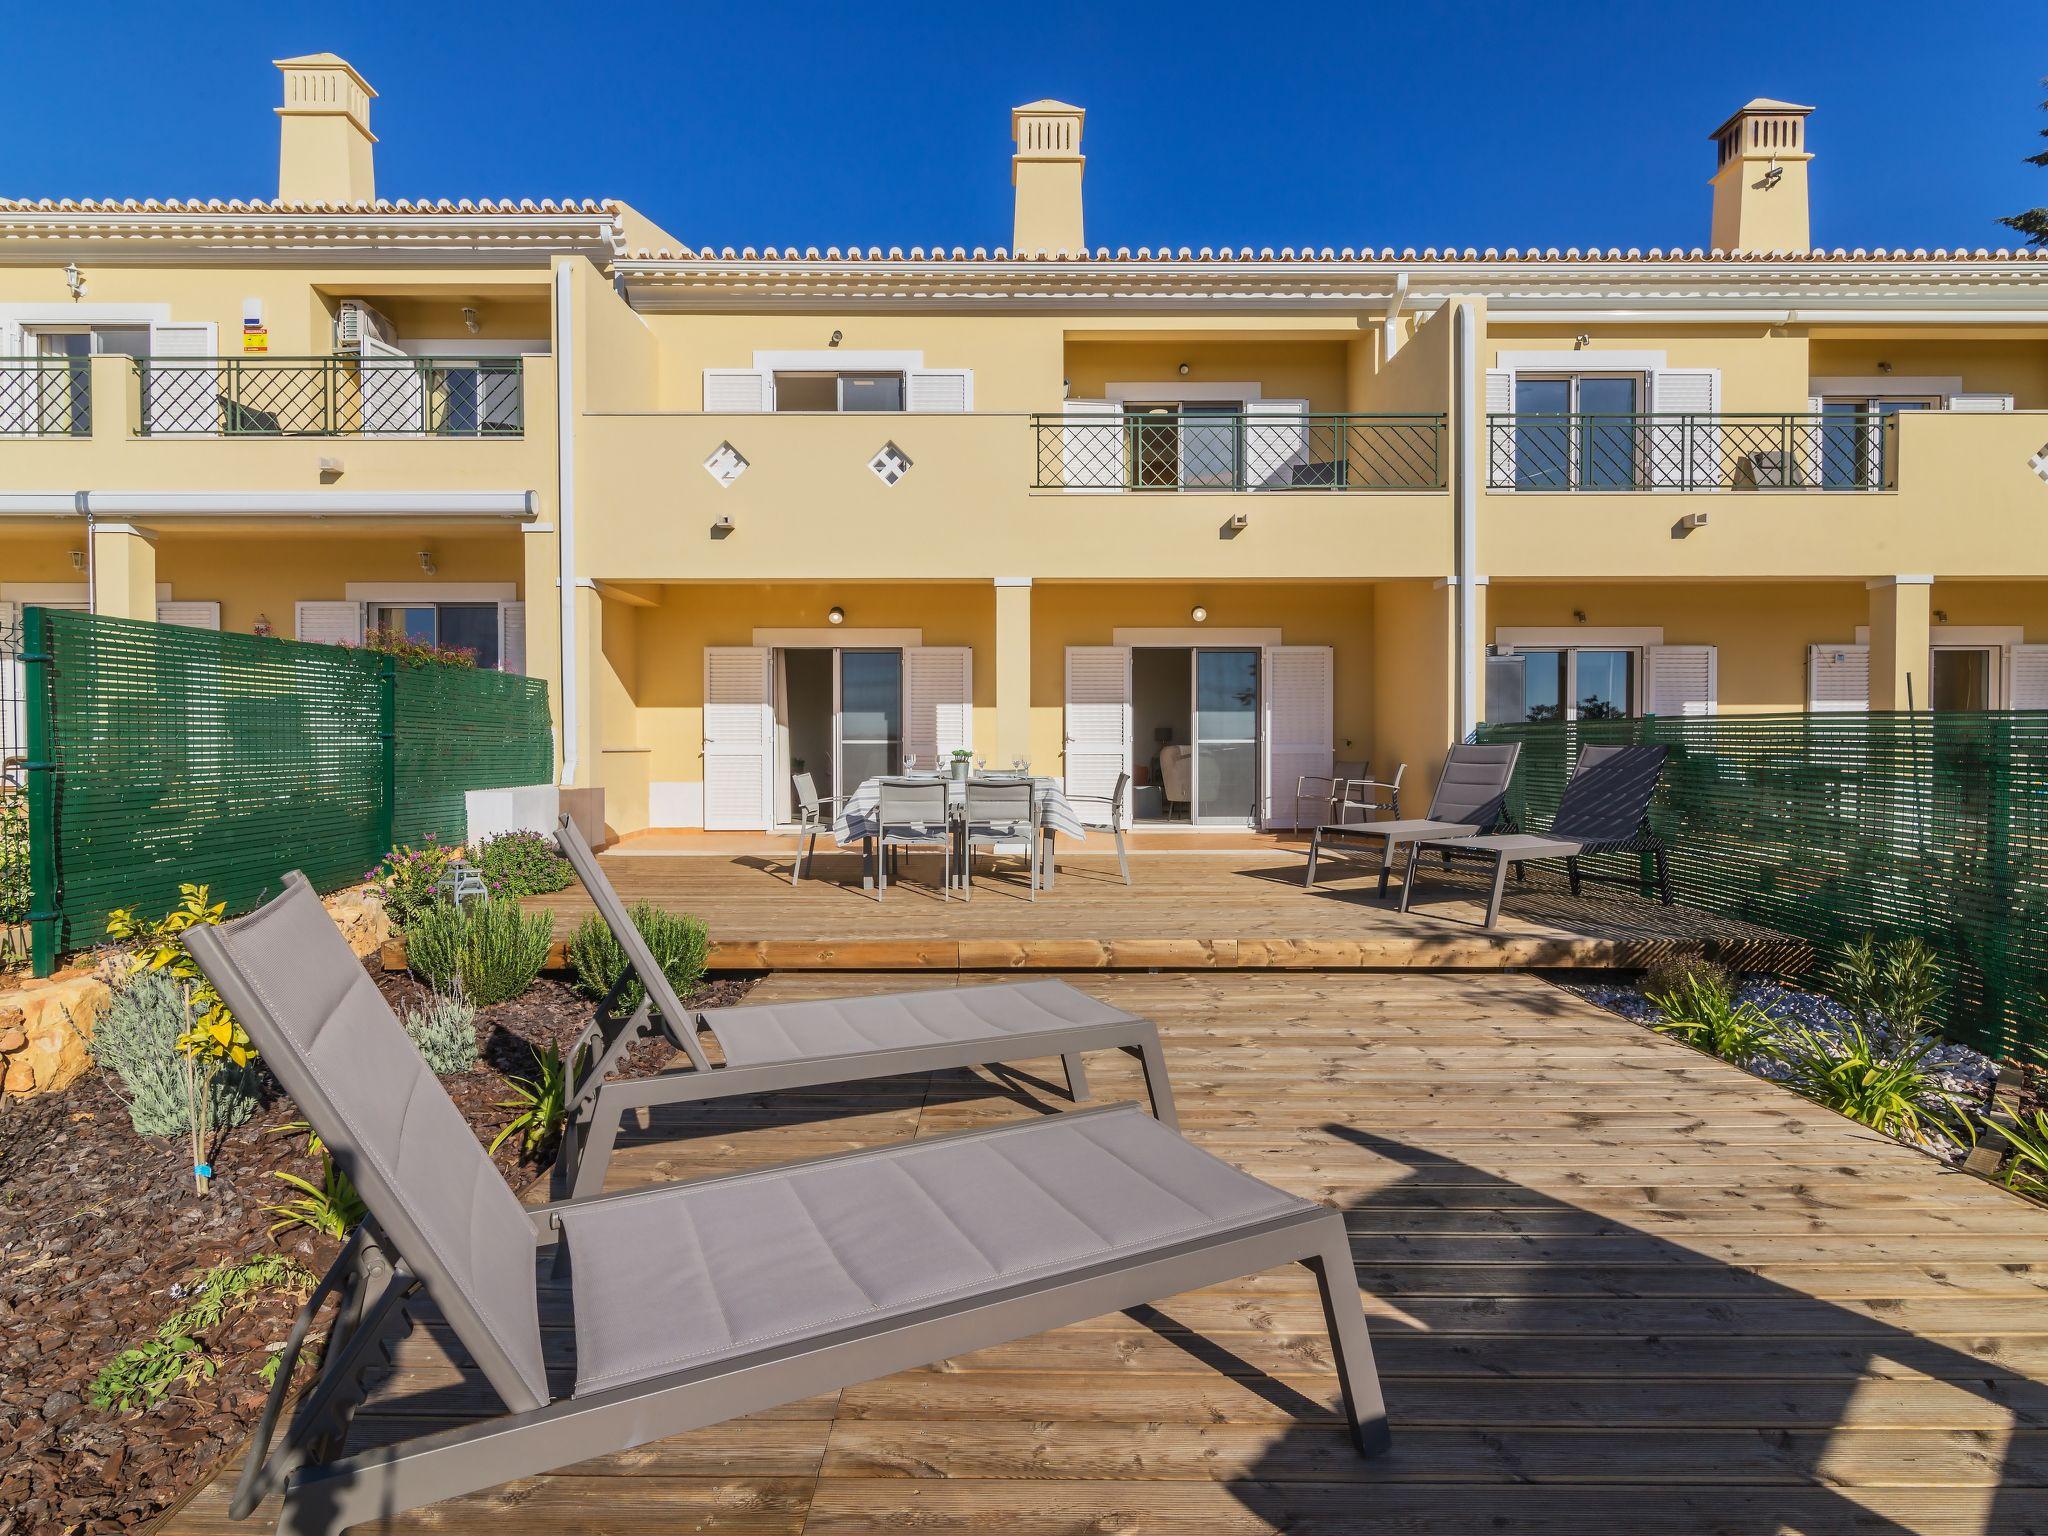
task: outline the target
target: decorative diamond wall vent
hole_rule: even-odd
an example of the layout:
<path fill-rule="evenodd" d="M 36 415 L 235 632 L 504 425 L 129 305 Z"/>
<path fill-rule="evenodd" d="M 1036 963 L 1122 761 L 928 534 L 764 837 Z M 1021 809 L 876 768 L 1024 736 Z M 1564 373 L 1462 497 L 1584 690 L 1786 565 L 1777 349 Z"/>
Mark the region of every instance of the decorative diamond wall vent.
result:
<path fill-rule="evenodd" d="M 2036 474 L 2044 483 L 2048 483 L 2048 444 L 2044 444 L 2041 450 L 2030 461 L 2030 466 Z"/>
<path fill-rule="evenodd" d="M 705 459 L 703 468 L 723 488 L 729 487 L 749 468 L 749 462 L 728 442 L 723 442 Z"/>
<path fill-rule="evenodd" d="M 903 478 L 912 466 L 910 459 L 891 441 L 875 454 L 868 466 L 873 473 L 886 484 L 893 486 Z"/>

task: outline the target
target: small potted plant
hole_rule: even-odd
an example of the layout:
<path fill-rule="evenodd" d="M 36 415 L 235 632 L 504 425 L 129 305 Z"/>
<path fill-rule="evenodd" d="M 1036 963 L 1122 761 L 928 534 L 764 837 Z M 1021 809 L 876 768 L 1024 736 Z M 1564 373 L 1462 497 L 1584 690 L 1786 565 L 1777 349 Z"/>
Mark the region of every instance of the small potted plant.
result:
<path fill-rule="evenodd" d="M 965 782 L 969 776 L 973 754 L 970 749 L 956 747 L 951 754 L 951 770 L 954 781 Z"/>

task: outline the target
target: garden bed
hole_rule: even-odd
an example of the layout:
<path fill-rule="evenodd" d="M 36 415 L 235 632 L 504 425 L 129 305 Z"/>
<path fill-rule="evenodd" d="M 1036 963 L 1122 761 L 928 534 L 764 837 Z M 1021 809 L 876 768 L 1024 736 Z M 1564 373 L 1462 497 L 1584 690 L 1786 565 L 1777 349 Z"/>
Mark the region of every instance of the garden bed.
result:
<path fill-rule="evenodd" d="M 140 1139 L 121 1100 L 97 1070 L 65 1092 L 0 1105 L 0 1536 L 137 1529 L 213 1472 L 251 1428 L 266 1391 L 260 1371 L 285 1337 L 300 1295 L 264 1289 L 196 1341 L 213 1369 L 174 1386 L 148 1407 L 130 1413 L 91 1406 L 93 1380 L 117 1353 L 150 1340 L 207 1269 L 271 1253 L 286 1253 L 317 1275 L 333 1255 L 335 1243 L 294 1228 L 270 1238 L 271 1206 L 294 1193 L 271 1173 L 288 1170 L 319 1182 L 318 1159 L 308 1155 L 303 1137 L 281 1130 L 300 1118 L 295 1106 L 277 1092 L 251 1120 L 222 1134 L 210 1193 L 197 1196 L 181 1138 Z M 478 1012 L 481 1060 L 475 1070 L 442 1080 L 484 1145 L 511 1119 L 506 1078 L 532 1072 L 531 1047 L 565 1046 L 590 1018 L 591 1004 L 562 981 L 544 977 L 517 999 Z M 515 1189 L 546 1170 L 519 1160 L 514 1136 L 494 1156 Z M 694 999 L 716 1007 L 738 999 L 751 982 L 728 978 L 702 986 Z M 394 1006 L 421 992 L 409 978 L 384 974 L 372 961 L 369 970 Z M 637 1049 L 628 1074 L 651 1072 L 671 1054 L 663 1045 Z"/>

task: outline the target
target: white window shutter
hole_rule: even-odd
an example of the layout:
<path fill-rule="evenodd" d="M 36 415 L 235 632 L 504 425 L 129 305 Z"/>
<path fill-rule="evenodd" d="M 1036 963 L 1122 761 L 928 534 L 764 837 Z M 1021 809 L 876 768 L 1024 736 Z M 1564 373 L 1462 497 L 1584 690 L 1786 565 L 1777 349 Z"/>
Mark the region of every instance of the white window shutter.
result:
<path fill-rule="evenodd" d="M 1132 716 L 1130 647 L 1071 647 L 1065 653 L 1065 782 L 1067 794 L 1107 798 L 1114 793 L 1119 776 L 1130 769 Z M 1090 815 L 1106 813 L 1090 805 Z"/>
<path fill-rule="evenodd" d="M 905 712 L 903 750 L 914 755 L 920 767 L 945 764 L 956 749 L 972 749 L 972 649 L 967 647 L 906 647 L 903 652 Z"/>
<path fill-rule="evenodd" d="M 2009 648 L 2007 707 L 2016 710 L 2048 710 L 2048 644 L 2016 644 Z"/>
<path fill-rule="evenodd" d="M 1327 776 L 1333 769 L 1333 650 L 1326 646 L 1269 646 L 1263 649 L 1262 730 L 1263 825 L 1268 828 L 1297 826 L 1296 790 L 1303 775 Z"/>
<path fill-rule="evenodd" d="M 361 644 L 363 636 L 363 609 L 359 602 L 301 601 L 295 604 L 295 637 L 302 642 Z"/>
<path fill-rule="evenodd" d="M 1708 716 L 1717 713 L 1717 648 L 1710 645 L 1654 645 L 1646 648 L 1647 676 L 1647 714 L 1681 716 Z"/>
<path fill-rule="evenodd" d="M 708 413 L 757 413 L 773 410 L 773 376 L 768 370 L 711 368 L 703 371 L 704 411 Z"/>
<path fill-rule="evenodd" d="M 1809 674 L 1808 707 L 1811 712 L 1866 712 L 1869 707 L 1869 646 L 1865 644 L 1809 646 Z"/>
<path fill-rule="evenodd" d="M 424 369 L 410 355 L 366 330 L 361 337 L 357 371 L 362 429 L 367 434 L 407 436 L 424 433 L 427 423 Z"/>
<path fill-rule="evenodd" d="M 770 788 L 774 765 L 774 728 L 769 649 L 764 647 L 706 647 L 703 724 L 704 824 L 708 830 L 762 830 L 770 825 Z"/>
<path fill-rule="evenodd" d="M 1068 491 L 1114 491 L 1123 488 L 1125 477 L 1123 411 L 1118 403 L 1105 400 L 1068 400 L 1062 406 L 1063 423 L 1059 432 L 1059 484 Z M 1055 468 L 1041 459 L 1038 477 L 1044 481 Z M 1043 432 L 1038 439 L 1041 457 L 1048 451 Z M 1089 418 L 1101 418 L 1099 424 Z"/>
<path fill-rule="evenodd" d="M 183 600 L 158 600 L 156 613 L 157 623 L 217 631 L 221 628 L 220 605 L 217 601 Z"/>
<path fill-rule="evenodd" d="M 911 369 L 906 372 L 906 411 L 917 413 L 965 413 L 973 410 L 973 375 L 970 369 Z"/>
<path fill-rule="evenodd" d="M 1495 488 L 1512 488 L 1516 482 L 1516 443 L 1512 420 L 1513 406 L 1513 374 L 1511 370 L 1489 369 L 1484 374 L 1484 408 L 1487 419 L 1483 484 Z"/>
<path fill-rule="evenodd" d="M 147 426 L 150 435 L 212 435 L 219 431 L 220 415 L 216 330 L 214 322 L 160 322 L 152 325 L 145 406 Z M 179 359 L 205 360 L 183 363 Z"/>
<path fill-rule="evenodd" d="M 1291 488 L 1297 483 L 1296 468 L 1307 465 L 1309 440 L 1308 421 L 1309 401 L 1297 399 L 1268 399 L 1245 402 L 1244 447 L 1244 483 L 1253 490 Z"/>
<path fill-rule="evenodd" d="M 1650 410 L 1658 419 L 1643 439 L 1642 448 L 1649 456 L 1647 479 L 1655 486 L 1712 489 L 1721 483 L 1720 371 L 1716 369 L 1655 369 L 1650 376 Z M 1691 418 L 1686 420 L 1661 419 L 1676 416 Z"/>
<path fill-rule="evenodd" d="M 526 604 L 522 601 L 512 601 L 499 604 L 499 671 L 523 676 L 526 672 Z"/>

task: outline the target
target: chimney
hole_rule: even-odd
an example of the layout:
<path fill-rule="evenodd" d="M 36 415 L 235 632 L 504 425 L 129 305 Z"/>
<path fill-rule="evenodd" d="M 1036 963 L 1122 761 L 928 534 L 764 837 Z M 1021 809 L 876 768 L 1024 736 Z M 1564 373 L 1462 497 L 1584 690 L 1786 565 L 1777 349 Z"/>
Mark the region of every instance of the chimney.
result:
<path fill-rule="evenodd" d="M 1012 129 L 1016 147 L 1012 176 L 1015 198 L 1013 252 L 1029 254 L 1084 251 L 1082 184 L 1084 159 L 1079 150 L 1085 111 L 1060 101 L 1045 99 L 1012 109 Z"/>
<path fill-rule="evenodd" d="M 374 199 L 373 147 L 376 141 L 369 127 L 369 101 L 377 94 L 347 62 L 329 52 L 273 61 L 284 77 L 283 105 L 276 109 L 280 118 L 279 200 L 346 204 Z"/>
<path fill-rule="evenodd" d="M 1807 252 L 1811 247 L 1805 119 L 1814 108 L 1760 97 L 1747 103 L 1716 130 L 1717 168 L 1711 182 L 1713 192 L 1710 246 L 1723 250 Z"/>

